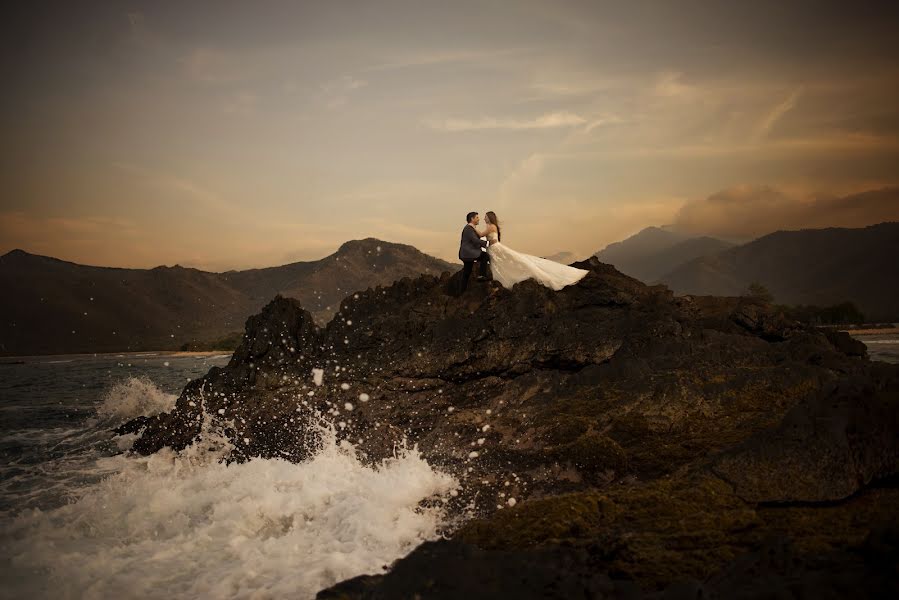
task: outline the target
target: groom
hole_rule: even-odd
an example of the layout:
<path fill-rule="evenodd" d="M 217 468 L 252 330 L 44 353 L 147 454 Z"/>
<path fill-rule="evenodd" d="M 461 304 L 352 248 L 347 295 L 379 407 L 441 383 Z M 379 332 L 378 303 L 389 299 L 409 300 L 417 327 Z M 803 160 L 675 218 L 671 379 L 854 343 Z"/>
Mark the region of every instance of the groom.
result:
<path fill-rule="evenodd" d="M 481 240 L 476 228 L 479 222 L 479 216 L 477 212 L 469 212 L 466 217 L 467 223 L 462 232 L 459 255 L 464 264 L 462 280 L 462 291 L 465 291 L 475 262 L 479 262 L 479 272 L 478 281 L 487 280 L 487 264 L 489 260 L 489 256 L 486 250 L 487 241 Z"/>

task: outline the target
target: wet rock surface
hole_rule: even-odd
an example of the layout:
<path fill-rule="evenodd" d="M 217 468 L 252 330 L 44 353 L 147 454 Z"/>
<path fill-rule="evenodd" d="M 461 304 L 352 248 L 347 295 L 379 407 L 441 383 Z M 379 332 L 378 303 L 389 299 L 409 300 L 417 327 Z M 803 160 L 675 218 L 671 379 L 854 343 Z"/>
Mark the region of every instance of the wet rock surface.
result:
<path fill-rule="evenodd" d="M 147 454 L 168 445 L 179 450 L 197 439 L 204 419 L 218 422 L 234 443 L 233 461 L 272 456 L 300 461 L 316 446 L 316 423 L 325 418 L 370 461 L 390 457 L 399 445 L 416 445 L 430 464 L 457 477 L 461 487 L 446 509 L 464 525 L 447 532 L 451 539 L 424 545 L 384 574 L 353 579 L 321 594 L 323 598 L 497 597 L 504 588 L 517 597 L 693 597 L 701 589 L 707 598 L 733 588 L 748 597 L 827 585 L 855 585 L 861 597 L 896 585 L 896 571 L 877 561 L 896 554 L 895 526 L 899 366 L 873 362 L 852 341 L 791 322 L 764 303 L 746 298 L 676 297 L 664 286 L 647 286 L 594 259 L 577 265 L 592 272 L 577 284 L 556 292 L 527 280 L 509 291 L 492 282 L 472 284 L 459 294 L 458 276 L 418 277 L 351 295 L 324 329 L 295 300 L 279 296 L 249 320 L 242 345 L 225 368 L 215 368 L 185 388 L 172 412 L 129 424 L 143 432 L 134 449 Z M 764 558 L 771 547 L 782 548 L 783 561 Z"/>

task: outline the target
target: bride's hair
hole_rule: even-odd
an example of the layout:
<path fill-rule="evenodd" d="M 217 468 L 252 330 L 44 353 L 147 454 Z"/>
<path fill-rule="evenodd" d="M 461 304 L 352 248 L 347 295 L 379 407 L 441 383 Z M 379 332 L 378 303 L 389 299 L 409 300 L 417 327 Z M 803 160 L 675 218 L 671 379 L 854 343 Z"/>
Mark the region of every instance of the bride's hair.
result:
<path fill-rule="evenodd" d="M 488 211 L 485 215 L 489 223 L 495 225 L 497 229 L 497 237 L 498 241 L 501 241 L 501 230 L 499 222 L 496 215 L 493 211 Z"/>

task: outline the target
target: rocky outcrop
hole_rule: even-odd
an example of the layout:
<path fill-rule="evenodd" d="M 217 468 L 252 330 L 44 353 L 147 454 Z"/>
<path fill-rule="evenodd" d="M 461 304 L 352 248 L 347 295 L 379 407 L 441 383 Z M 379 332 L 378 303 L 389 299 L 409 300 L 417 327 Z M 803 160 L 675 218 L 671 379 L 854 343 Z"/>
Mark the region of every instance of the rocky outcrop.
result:
<path fill-rule="evenodd" d="M 693 585 L 712 591 L 739 577 L 746 559 L 773 539 L 783 539 L 804 567 L 782 572 L 785 581 L 819 571 L 820 562 L 851 556 L 853 573 L 874 573 L 863 549 L 866 537 L 895 521 L 896 430 L 897 366 L 871 362 L 848 340 L 791 322 L 764 303 L 746 298 L 676 297 L 664 286 L 647 286 L 593 259 L 578 265 L 591 271 L 580 283 L 556 292 L 528 280 L 507 291 L 496 283 L 474 284 L 461 295 L 454 275 L 408 279 L 348 296 L 329 325 L 321 329 L 295 299 L 277 297 L 248 322 L 245 338 L 229 364 L 186 386 L 172 412 L 131 424 L 143 432 L 134 449 L 147 453 L 165 446 L 183 448 L 202 433 L 201 421 L 215 419 L 234 442 L 233 460 L 278 456 L 301 461 L 316 444 L 316 423 L 325 418 L 370 461 L 390 456 L 398 444 L 415 444 L 431 464 L 456 476 L 462 487 L 447 507 L 465 522 L 448 540 L 426 545 L 396 565 L 390 574 L 347 582 L 321 597 L 450 597 L 483 586 L 484 590 L 521 589 L 520 597 L 543 597 L 539 591 L 555 585 L 556 596 L 615 597 Z M 888 570 L 884 585 L 896 583 Z"/>

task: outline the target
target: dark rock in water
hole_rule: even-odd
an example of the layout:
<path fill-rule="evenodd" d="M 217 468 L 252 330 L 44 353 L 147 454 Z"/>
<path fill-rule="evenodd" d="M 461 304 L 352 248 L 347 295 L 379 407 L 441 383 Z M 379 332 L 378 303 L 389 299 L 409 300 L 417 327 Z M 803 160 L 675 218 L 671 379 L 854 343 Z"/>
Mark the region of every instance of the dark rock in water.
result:
<path fill-rule="evenodd" d="M 671 598 L 715 585 L 713 577 L 739 556 L 758 551 L 771 537 L 789 539 L 811 573 L 822 573 L 816 565 L 859 545 L 869 532 L 894 522 L 897 489 L 879 486 L 897 472 L 897 366 L 871 362 L 847 339 L 790 321 L 767 304 L 747 298 L 675 297 L 665 286 L 647 286 L 594 259 L 575 265 L 592 271 L 578 283 L 557 292 L 526 280 L 508 291 L 494 282 L 474 282 L 459 294 L 459 275 L 410 279 L 351 295 L 324 329 L 296 301 L 278 296 L 247 322 L 246 336 L 229 364 L 186 386 L 172 412 L 147 419 L 134 449 L 149 454 L 167 445 L 180 450 L 202 434 L 203 420 L 217 422 L 234 443 L 233 461 L 274 456 L 302 461 L 318 444 L 318 421 L 326 419 L 371 462 L 392 455 L 398 444 L 416 445 L 430 464 L 457 477 L 462 487 L 447 509 L 469 521 L 453 534 L 453 541 L 423 546 L 383 577 L 359 578 L 330 590 L 324 597 L 476 597 L 475 588 L 548 590 L 588 597 L 623 597 L 666 592 Z M 870 565 L 852 553 L 853 566 L 864 572 Z M 747 579 L 745 589 L 764 592 Z M 480 560 L 494 569 L 470 566 Z"/>
<path fill-rule="evenodd" d="M 863 342 L 853 337 L 847 331 L 839 331 L 824 327 L 823 332 L 830 342 L 843 353 L 850 356 L 868 357 L 867 345 Z"/>

